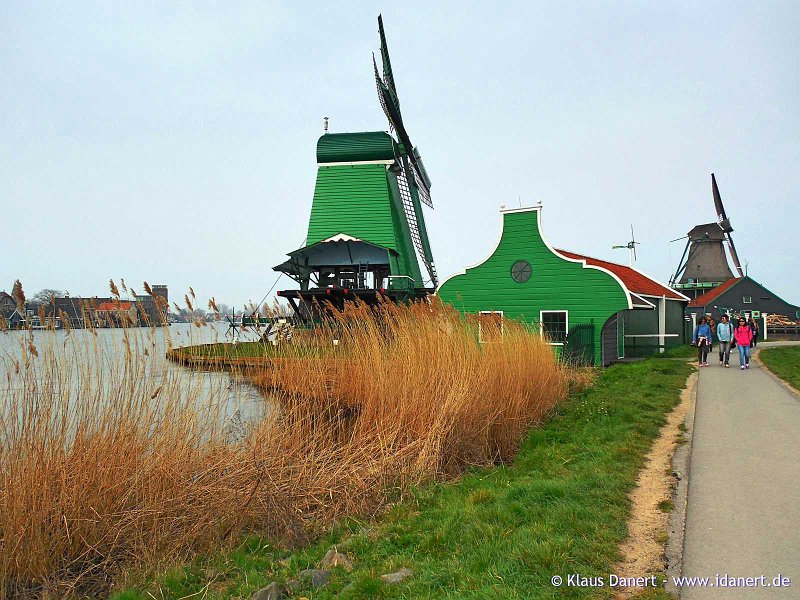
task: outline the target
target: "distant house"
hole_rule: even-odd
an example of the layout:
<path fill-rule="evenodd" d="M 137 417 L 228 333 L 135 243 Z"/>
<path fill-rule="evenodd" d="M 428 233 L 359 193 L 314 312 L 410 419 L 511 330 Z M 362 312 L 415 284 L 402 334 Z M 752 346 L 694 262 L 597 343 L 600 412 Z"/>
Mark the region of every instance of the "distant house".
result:
<path fill-rule="evenodd" d="M 125 323 L 133 325 L 138 325 L 138 313 L 136 307 L 133 302 L 127 301 L 113 300 L 100 303 L 96 307 L 94 311 L 95 318 L 98 325 L 112 327 Z"/>
<path fill-rule="evenodd" d="M 716 320 L 723 314 L 750 314 L 756 317 L 766 314 L 773 314 L 782 315 L 792 320 L 800 319 L 800 307 L 785 301 L 751 277 L 745 276 L 738 278 L 731 278 L 712 290 L 692 300 L 689 304 L 687 310 L 695 315 L 711 314 Z"/>
<path fill-rule="evenodd" d="M 0 291 L 0 315 L 7 318 L 17 309 L 16 302 L 12 296 L 4 291 Z"/>
<path fill-rule="evenodd" d="M 8 327 L 11 329 L 21 329 L 26 328 L 28 322 L 27 317 L 15 308 L 10 314 L 3 315 Z"/>
<path fill-rule="evenodd" d="M 91 298 L 71 297 L 68 296 L 64 297 L 57 297 L 42 306 L 46 318 L 58 318 L 63 326 L 67 321 L 69 326 L 75 328 L 81 328 L 86 326 L 86 321 L 92 322 L 95 309 L 101 303 L 106 302 L 110 302 L 112 298 Z"/>

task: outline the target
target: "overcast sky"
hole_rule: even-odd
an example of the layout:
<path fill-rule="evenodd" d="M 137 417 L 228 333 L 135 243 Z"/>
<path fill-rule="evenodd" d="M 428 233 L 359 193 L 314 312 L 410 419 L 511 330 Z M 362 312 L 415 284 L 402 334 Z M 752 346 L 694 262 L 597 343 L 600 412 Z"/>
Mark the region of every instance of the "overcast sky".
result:
<path fill-rule="evenodd" d="M 800 175 L 800 2 L 668 2 L 337 3 L 32 3 L 5 0 L 0 5 L 0 290 L 21 279 L 29 295 L 44 287 L 66 289 L 74 295 L 107 295 L 109 278 L 123 278 L 140 291 L 142 281 L 169 284 L 173 299 L 192 285 L 199 295 L 238 304 L 261 299 L 277 278 L 271 268 L 304 242 L 316 174 L 315 145 L 327 115 L 333 132 L 387 129 L 374 88 L 371 53 L 379 47 L 376 16 L 382 11 L 405 122 L 432 179 L 435 209 L 426 216 L 438 272 L 444 277 L 488 256 L 500 232 L 499 208 L 544 202 L 543 232 L 554 246 L 626 263 L 627 251 L 609 248 L 628 241 L 631 223 L 640 242 L 638 268 L 665 282 L 675 268 L 685 242 L 669 243 L 694 225 L 715 220 L 709 174 L 715 171 L 740 255 L 750 274 L 789 302 L 800 303 L 800 253 L 798 249 Z M 276 287 L 292 287 L 285 277 Z"/>

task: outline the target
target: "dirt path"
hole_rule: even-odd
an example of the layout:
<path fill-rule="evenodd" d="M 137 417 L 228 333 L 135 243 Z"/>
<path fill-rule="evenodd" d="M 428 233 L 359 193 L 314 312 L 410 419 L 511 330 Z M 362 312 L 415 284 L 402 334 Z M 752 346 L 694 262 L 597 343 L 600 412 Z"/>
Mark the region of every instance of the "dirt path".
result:
<path fill-rule="evenodd" d="M 681 401 L 667 417 L 667 421 L 646 457 L 645 465 L 639 475 L 636 487 L 630 495 L 632 504 L 631 515 L 628 524 L 629 536 L 620 549 L 623 558 L 613 572 L 621 577 L 632 578 L 664 573 L 666 568 L 665 547 L 669 515 L 676 478 L 672 470 L 672 458 L 679 443 L 683 441 L 683 426 L 687 415 L 693 408 L 694 389 L 699 374 L 693 373 L 687 381 L 687 388 L 681 393 Z M 616 598 L 628 598 L 642 589 L 640 588 L 619 589 Z"/>

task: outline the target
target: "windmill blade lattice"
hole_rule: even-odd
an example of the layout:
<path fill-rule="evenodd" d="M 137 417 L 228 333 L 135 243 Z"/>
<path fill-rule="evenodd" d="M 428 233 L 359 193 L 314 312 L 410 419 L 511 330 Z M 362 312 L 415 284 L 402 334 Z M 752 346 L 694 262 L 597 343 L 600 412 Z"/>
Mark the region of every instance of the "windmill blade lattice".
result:
<path fill-rule="evenodd" d="M 434 286 L 438 286 L 438 276 L 433 261 L 428 255 L 423 244 L 416 212 L 409 184 L 408 174 L 402 160 L 399 162 L 401 166 L 401 171 L 397 178 L 404 211 L 411 235 L 414 246 L 418 256 L 422 261 Z"/>

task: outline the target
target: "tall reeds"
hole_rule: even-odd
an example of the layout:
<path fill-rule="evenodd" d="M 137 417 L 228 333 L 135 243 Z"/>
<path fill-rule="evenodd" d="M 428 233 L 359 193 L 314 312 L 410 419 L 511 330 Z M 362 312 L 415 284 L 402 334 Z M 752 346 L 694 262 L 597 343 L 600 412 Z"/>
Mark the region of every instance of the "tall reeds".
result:
<path fill-rule="evenodd" d="M 271 392 L 272 411 L 232 442 L 221 417 L 221 397 L 163 363 L 153 330 L 120 330 L 118 344 L 109 350 L 92 331 L 70 332 L 63 343 L 36 346 L 31 338 L 21 338 L 17 353 L 2 360 L 0 443 L 0 591 L 8 597 L 19 595 L 62 597 L 74 592 L 103 595 L 121 568 L 151 568 L 232 542 L 248 531 L 269 534 L 286 543 L 303 541 L 344 514 L 370 514 L 417 482 L 456 475 L 466 466 L 510 460 L 526 430 L 541 421 L 566 392 L 565 377 L 546 342 L 520 325 L 506 322 L 500 335 L 480 344 L 477 324 L 435 300 L 409 305 L 349 306 L 311 331 L 296 332 L 268 368 L 244 375 Z"/>

